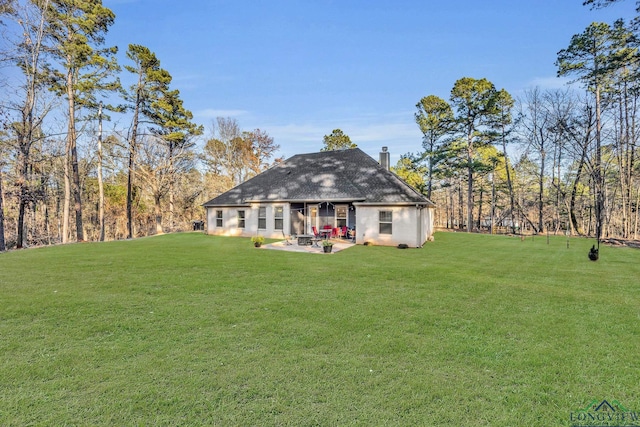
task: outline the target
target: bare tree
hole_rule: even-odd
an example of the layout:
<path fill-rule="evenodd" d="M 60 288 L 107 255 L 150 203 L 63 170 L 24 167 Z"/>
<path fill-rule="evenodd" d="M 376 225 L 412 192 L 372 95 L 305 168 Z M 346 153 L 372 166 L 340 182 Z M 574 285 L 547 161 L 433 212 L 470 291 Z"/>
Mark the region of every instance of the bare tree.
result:
<path fill-rule="evenodd" d="M 237 185 L 263 171 L 272 165 L 271 160 L 279 147 L 267 133 L 259 129 L 248 132 L 241 131 L 240 126 L 235 119 L 218 117 L 214 123 L 211 135 L 204 148 L 202 160 L 210 173 L 224 181 L 228 181 L 230 185 Z M 280 159 L 274 159 L 275 163 Z"/>
<path fill-rule="evenodd" d="M 15 5 L 10 16 L 18 26 L 18 30 L 14 33 L 17 38 L 12 41 L 13 51 L 9 59 L 21 70 L 21 80 L 14 96 L 17 101 L 10 103 L 8 110 L 15 112 L 16 120 L 12 121 L 10 128 L 13 138 L 16 155 L 18 206 L 17 235 L 16 248 L 22 248 L 24 244 L 25 214 L 28 205 L 34 202 L 28 173 L 31 162 L 31 151 L 34 143 L 38 140 L 44 138 L 41 128 L 45 117 L 52 107 L 44 100 L 43 93 L 46 89 L 43 72 L 47 64 L 44 58 L 47 16 L 46 11 L 49 1 L 44 0 L 40 8 L 28 2 L 19 5 Z"/>

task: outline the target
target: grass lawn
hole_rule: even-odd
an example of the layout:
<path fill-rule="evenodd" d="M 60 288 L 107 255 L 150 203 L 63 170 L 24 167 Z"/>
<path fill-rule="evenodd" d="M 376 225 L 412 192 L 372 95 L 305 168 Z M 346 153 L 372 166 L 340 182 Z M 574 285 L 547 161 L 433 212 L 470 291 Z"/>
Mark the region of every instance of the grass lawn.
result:
<path fill-rule="evenodd" d="M 570 426 L 571 414 L 594 400 L 616 400 L 640 414 L 640 249 L 602 247 L 600 261 L 592 262 L 586 257 L 593 240 L 557 238 L 519 238 L 439 232 L 422 250 L 358 246 L 335 254 L 317 255 L 255 249 L 248 239 L 217 237 L 188 233 L 118 242 L 76 244 L 0 254 L 0 426 L 46 425 L 287 426 L 409 425 L 442 426 Z"/>

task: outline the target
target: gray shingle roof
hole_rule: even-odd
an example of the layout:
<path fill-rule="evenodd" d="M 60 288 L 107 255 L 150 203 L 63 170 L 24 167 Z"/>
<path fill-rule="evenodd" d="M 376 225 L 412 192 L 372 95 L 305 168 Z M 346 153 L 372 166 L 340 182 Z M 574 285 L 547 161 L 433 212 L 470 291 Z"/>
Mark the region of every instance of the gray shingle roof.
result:
<path fill-rule="evenodd" d="M 287 202 L 320 202 L 329 201 L 395 204 L 419 204 L 434 205 L 425 197 L 416 191 L 393 173 L 380 166 L 378 162 L 358 148 L 296 155 L 207 202 L 202 206 L 223 206 L 244 205 L 251 202 L 280 201 Z"/>

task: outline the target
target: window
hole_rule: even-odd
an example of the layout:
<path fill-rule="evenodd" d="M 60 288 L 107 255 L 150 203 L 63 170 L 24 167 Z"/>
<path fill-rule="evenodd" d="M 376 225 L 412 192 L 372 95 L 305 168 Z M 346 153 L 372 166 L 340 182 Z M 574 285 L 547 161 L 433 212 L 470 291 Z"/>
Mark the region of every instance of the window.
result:
<path fill-rule="evenodd" d="M 266 207 L 259 207 L 258 216 L 258 229 L 262 229 L 262 230 L 266 229 Z"/>
<path fill-rule="evenodd" d="M 347 225 L 347 218 L 348 206 L 344 205 L 339 205 L 341 206 L 336 206 L 336 226 L 339 227 L 346 227 Z"/>
<path fill-rule="evenodd" d="M 283 207 L 281 206 L 277 206 L 275 207 L 274 218 L 274 229 L 277 230 L 283 230 Z"/>
<path fill-rule="evenodd" d="M 223 211 L 221 210 L 216 210 L 216 227 L 223 227 Z"/>
<path fill-rule="evenodd" d="M 392 234 L 392 211 L 379 211 L 379 234 Z"/>
<path fill-rule="evenodd" d="M 237 221 L 238 225 L 238 228 L 245 228 L 245 211 L 243 210 L 239 210 L 238 213 Z"/>

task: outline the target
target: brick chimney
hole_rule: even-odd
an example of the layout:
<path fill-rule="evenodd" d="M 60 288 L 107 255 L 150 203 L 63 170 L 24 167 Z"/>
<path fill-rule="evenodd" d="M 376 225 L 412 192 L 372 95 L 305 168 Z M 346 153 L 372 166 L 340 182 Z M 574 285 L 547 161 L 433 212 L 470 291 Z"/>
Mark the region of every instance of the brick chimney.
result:
<path fill-rule="evenodd" d="M 384 146 L 383 146 L 381 151 L 380 154 L 380 158 L 379 162 L 381 166 L 387 170 L 390 170 L 390 154 L 388 151 L 388 147 Z"/>

